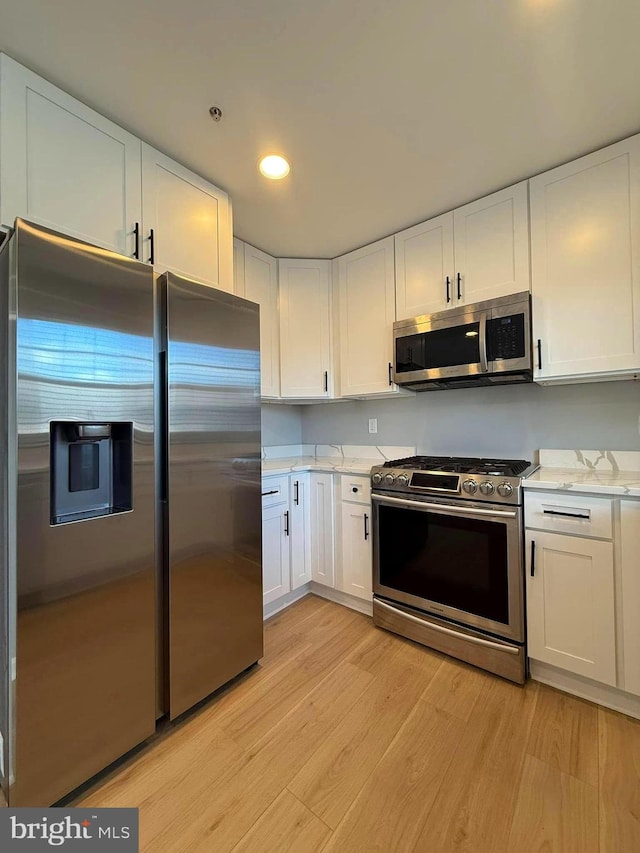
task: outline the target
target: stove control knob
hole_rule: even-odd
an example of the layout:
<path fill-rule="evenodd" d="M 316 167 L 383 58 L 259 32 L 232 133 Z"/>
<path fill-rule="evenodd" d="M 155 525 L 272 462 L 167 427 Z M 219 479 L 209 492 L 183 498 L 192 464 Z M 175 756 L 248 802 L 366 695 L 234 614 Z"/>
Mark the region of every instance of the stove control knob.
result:
<path fill-rule="evenodd" d="M 376 485 L 380 484 L 382 480 L 382 475 L 378 472 L 377 472 L 372 475 L 372 482 L 375 486 Z"/>
<path fill-rule="evenodd" d="M 398 476 L 397 481 L 397 485 L 404 487 L 407 487 L 409 484 L 409 478 L 406 474 L 402 474 Z"/>
<path fill-rule="evenodd" d="M 494 487 L 492 483 L 488 481 L 485 481 L 480 484 L 480 490 L 483 495 L 488 496 L 494 493 Z"/>
<path fill-rule="evenodd" d="M 390 473 L 386 475 L 385 474 L 384 480 L 386 485 L 391 485 L 394 483 L 395 479 L 395 475 L 391 473 Z"/>
<path fill-rule="evenodd" d="M 468 479 L 463 482 L 463 488 L 465 492 L 471 495 L 475 494 L 477 492 L 478 484 L 473 479 Z"/>
<path fill-rule="evenodd" d="M 499 495 L 503 497 L 510 497 L 513 493 L 513 488 L 511 484 L 507 482 L 503 482 L 498 485 L 497 490 Z"/>

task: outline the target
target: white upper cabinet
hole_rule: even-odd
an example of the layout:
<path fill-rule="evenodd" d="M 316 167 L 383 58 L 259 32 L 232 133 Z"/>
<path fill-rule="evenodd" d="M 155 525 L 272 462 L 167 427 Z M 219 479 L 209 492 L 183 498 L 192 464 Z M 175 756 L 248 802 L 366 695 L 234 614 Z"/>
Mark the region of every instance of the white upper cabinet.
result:
<path fill-rule="evenodd" d="M 136 247 L 135 228 L 141 229 L 141 144 L 138 139 L 6 56 L 0 54 L 0 224 L 11 227 L 16 217 L 21 217 L 77 238 L 126 255 L 133 255 Z"/>
<path fill-rule="evenodd" d="M 341 397 L 387 394 L 398 389 L 391 383 L 392 341 L 392 325 L 395 319 L 394 254 L 394 237 L 389 237 L 337 258 L 338 281 L 339 349 L 340 393 Z"/>
<path fill-rule="evenodd" d="M 152 263 L 159 273 L 168 270 L 227 291 L 233 291 L 231 203 L 225 193 L 140 140 L 6 56 L 0 54 L 0 224 L 11 226 L 18 216 L 107 249 Z"/>
<path fill-rule="evenodd" d="M 245 297 L 245 279 L 244 256 L 244 242 L 234 237 L 233 240 L 233 267 L 234 289 L 234 293 L 241 297 Z"/>
<path fill-rule="evenodd" d="M 395 235 L 396 312 L 398 320 L 438 311 L 453 305 L 452 288 L 454 267 L 453 214 L 448 213 L 405 230 Z"/>
<path fill-rule="evenodd" d="M 244 244 L 244 297 L 260 305 L 261 393 L 263 397 L 279 397 L 280 389 L 280 364 L 277 259 L 252 246 Z"/>
<path fill-rule="evenodd" d="M 396 263 L 396 296 L 397 318 L 403 319 L 528 290 L 530 286 L 530 272 L 527 185 L 525 181 L 403 231 L 395 236 Z"/>
<path fill-rule="evenodd" d="M 318 398 L 329 397 L 332 385 L 331 374 L 330 325 L 330 260 L 306 260 L 278 259 L 281 372 L 281 397 L 286 398 Z"/>
<path fill-rule="evenodd" d="M 143 176 L 143 207 L 144 229 L 142 244 L 142 260 L 149 261 L 160 271 L 170 271 L 229 292 L 233 291 L 231 207 L 227 194 L 150 146 L 142 144 Z"/>
<path fill-rule="evenodd" d="M 533 322 L 534 344 L 539 341 L 534 379 L 560 381 L 631 374 L 640 368 L 640 136 L 636 136 L 530 179 Z"/>
<path fill-rule="evenodd" d="M 454 238 L 455 274 L 452 289 L 453 304 L 469 304 L 530 289 L 530 267 L 527 181 L 518 184 L 463 206 L 454 211 Z"/>

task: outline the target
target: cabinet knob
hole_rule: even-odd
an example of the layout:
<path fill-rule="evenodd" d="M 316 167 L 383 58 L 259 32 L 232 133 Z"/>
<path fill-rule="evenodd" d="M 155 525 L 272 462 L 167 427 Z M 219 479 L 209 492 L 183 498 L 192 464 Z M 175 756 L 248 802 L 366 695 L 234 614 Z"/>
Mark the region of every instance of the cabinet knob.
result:
<path fill-rule="evenodd" d="M 358 491 L 358 487 L 353 485 L 352 490 L 353 493 L 357 493 Z"/>

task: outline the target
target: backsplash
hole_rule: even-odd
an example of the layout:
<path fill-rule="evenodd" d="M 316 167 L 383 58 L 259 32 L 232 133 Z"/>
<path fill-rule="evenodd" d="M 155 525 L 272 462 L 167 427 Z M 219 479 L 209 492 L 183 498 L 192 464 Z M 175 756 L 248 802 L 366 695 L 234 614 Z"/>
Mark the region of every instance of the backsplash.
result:
<path fill-rule="evenodd" d="M 605 472 L 632 471 L 640 471 L 640 452 L 635 451 L 583 450 L 559 449 L 561 450 L 541 449 L 539 453 L 540 466 L 560 469 Z"/>
<path fill-rule="evenodd" d="M 293 457 L 325 457 L 370 459 L 372 464 L 407 457 L 415 454 L 415 447 L 409 446 L 343 445 L 307 444 L 298 444 L 294 445 L 279 445 L 262 447 L 262 458 L 266 460 L 281 459 Z"/>

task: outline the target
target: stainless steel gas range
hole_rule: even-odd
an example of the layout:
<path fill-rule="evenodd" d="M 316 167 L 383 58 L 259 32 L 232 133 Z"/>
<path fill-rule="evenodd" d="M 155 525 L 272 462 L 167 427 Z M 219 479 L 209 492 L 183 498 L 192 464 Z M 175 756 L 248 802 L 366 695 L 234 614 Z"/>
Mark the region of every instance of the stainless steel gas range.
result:
<path fill-rule="evenodd" d="M 374 466 L 371 471 L 373 516 L 373 623 L 521 684 L 525 679 L 522 479 L 538 468 L 529 461 L 468 458 L 418 456 Z"/>

